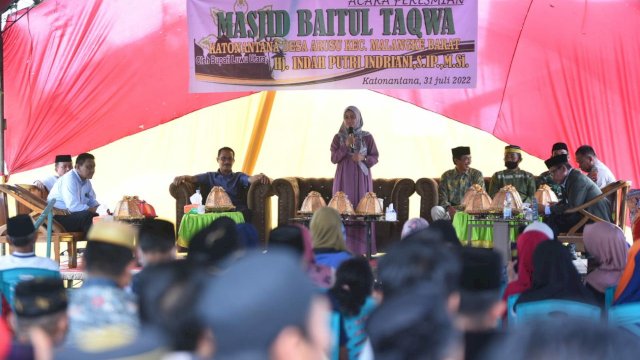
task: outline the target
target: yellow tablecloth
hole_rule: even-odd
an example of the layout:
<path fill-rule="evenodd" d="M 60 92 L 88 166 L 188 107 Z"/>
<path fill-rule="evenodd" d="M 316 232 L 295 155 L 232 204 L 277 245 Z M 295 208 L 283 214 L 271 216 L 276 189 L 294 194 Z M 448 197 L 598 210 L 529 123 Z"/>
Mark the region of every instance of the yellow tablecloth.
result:
<path fill-rule="evenodd" d="M 218 218 L 226 216 L 238 223 L 244 223 L 244 218 L 241 212 L 221 212 L 219 213 L 191 214 L 185 214 L 182 219 L 179 228 L 177 244 L 182 247 L 187 248 L 192 237 L 201 230 L 205 228 Z"/>

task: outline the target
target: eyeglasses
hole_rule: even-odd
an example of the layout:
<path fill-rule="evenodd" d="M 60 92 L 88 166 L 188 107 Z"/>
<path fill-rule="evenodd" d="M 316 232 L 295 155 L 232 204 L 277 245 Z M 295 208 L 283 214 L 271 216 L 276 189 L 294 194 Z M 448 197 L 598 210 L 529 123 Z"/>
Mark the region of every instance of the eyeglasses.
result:
<path fill-rule="evenodd" d="M 218 160 L 223 161 L 234 161 L 234 158 L 232 157 L 219 157 Z"/>

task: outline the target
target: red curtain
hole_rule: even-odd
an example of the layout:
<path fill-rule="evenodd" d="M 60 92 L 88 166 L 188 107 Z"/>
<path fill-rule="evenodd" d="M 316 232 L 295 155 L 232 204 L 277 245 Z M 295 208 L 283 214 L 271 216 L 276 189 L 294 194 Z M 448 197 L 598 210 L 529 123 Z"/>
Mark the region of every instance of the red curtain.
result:
<path fill-rule="evenodd" d="M 472 90 L 389 90 L 381 92 L 486 131 L 543 159 L 548 157 L 552 143 L 565 140 L 572 150 L 582 144 L 592 144 L 600 157 L 619 178 L 633 180 L 636 187 L 640 179 L 640 150 L 636 141 L 640 136 L 640 3 L 635 0 L 602 1 L 582 0 L 545 1 L 535 0 L 479 0 L 478 58 L 478 87 Z M 184 0 L 145 0 L 127 1 L 105 0 L 45 0 L 4 34 L 4 48 L 7 127 L 5 157 L 9 173 L 29 169 L 49 163 L 57 153 L 77 154 L 171 120 L 203 107 L 249 94 L 242 93 L 188 94 L 187 32 Z"/>
<path fill-rule="evenodd" d="M 598 155 L 619 179 L 632 180 L 635 188 L 640 182 L 640 73 L 640 1 L 606 1 L 572 0 L 554 1 L 495 0 L 479 1 L 478 82 L 476 89 L 423 91 L 405 90 L 388 90 L 380 92 L 406 101 L 491 133 L 506 142 L 519 145 L 530 153 L 544 159 L 549 158 L 553 142 L 562 141 L 568 143 L 571 152 L 582 144 L 592 145 Z"/>
<path fill-rule="evenodd" d="M 134 1 L 90 0 L 77 1 L 47 0 L 37 6 L 4 33 L 5 115 L 7 121 L 5 159 L 9 174 L 52 163 L 56 154 L 78 154 L 166 122 L 207 106 L 249 94 L 245 93 L 194 94 L 188 93 L 188 67 L 185 1 L 173 0 L 138 0 Z"/>

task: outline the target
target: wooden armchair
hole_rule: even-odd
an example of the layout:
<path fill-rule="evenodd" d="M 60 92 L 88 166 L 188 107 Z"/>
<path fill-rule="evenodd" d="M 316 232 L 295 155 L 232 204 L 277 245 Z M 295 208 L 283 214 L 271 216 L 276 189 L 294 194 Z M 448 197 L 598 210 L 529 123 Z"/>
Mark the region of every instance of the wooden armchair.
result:
<path fill-rule="evenodd" d="M 8 243 L 6 232 L 6 226 L 8 215 L 8 197 L 13 198 L 17 204 L 21 205 L 23 209 L 30 209 L 29 215 L 36 220 L 43 214 L 47 205 L 47 201 L 41 198 L 20 186 L 4 184 L 0 186 L 0 243 Z M 54 257 L 56 262 L 60 263 L 60 242 L 66 242 L 69 254 L 69 268 L 73 268 L 77 267 L 77 241 L 84 241 L 84 233 L 80 232 L 67 232 L 64 227 L 54 220 L 52 226 L 52 240 L 54 247 Z M 37 229 L 38 233 L 37 242 L 43 242 L 47 241 L 47 231 L 48 221 L 44 220 L 43 225 Z M 64 214 L 58 210 L 54 209 L 54 215 Z"/>
<path fill-rule="evenodd" d="M 566 233 L 562 233 L 558 235 L 558 240 L 567 243 L 575 243 L 577 251 L 584 251 L 583 235 L 580 231 L 588 221 L 601 222 L 607 221 L 587 211 L 587 209 L 595 204 L 599 201 L 606 198 L 610 200 L 611 204 L 613 224 L 617 225 L 624 231 L 626 227 L 626 216 L 627 208 L 626 197 L 631 185 L 630 181 L 619 180 L 602 188 L 602 194 L 581 205 L 565 211 L 565 213 L 579 213 L 581 216 L 581 220 Z"/>

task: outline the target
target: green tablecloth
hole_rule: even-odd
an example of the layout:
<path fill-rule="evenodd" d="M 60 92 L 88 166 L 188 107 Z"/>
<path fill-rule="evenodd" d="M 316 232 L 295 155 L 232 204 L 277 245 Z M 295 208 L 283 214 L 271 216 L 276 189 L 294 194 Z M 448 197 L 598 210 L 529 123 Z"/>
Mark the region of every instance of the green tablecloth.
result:
<path fill-rule="evenodd" d="M 472 241 L 472 246 L 477 247 L 485 247 L 489 248 L 493 247 L 493 227 L 483 227 L 481 228 L 476 228 L 472 229 L 471 239 Z M 459 238 L 463 245 L 467 245 L 468 233 L 468 227 L 469 221 L 473 216 L 459 210 L 455 215 L 453 221 L 453 225 Z M 517 239 L 518 231 L 517 226 L 510 226 L 510 237 L 511 241 L 515 241 Z M 486 224 L 492 224 L 492 220 L 486 220 Z"/>
<path fill-rule="evenodd" d="M 192 237 L 201 230 L 209 225 L 218 218 L 226 216 L 238 223 L 244 223 L 244 218 L 241 212 L 221 212 L 219 213 L 191 214 L 185 214 L 182 219 L 179 228 L 177 244 L 182 247 L 187 248 Z"/>

